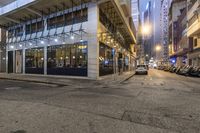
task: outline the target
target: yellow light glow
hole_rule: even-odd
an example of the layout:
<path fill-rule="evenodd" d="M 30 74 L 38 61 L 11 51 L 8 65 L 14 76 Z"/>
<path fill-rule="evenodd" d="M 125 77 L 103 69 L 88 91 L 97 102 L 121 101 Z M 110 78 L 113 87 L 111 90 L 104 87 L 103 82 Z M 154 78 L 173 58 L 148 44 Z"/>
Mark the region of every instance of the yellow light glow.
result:
<path fill-rule="evenodd" d="M 160 51 L 161 50 L 161 46 L 159 45 L 156 46 L 156 51 Z"/>
<path fill-rule="evenodd" d="M 142 29 L 142 33 L 145 35 L 151 34 L 150 33 L 151 28 L 149 24 L 147 24 L 143 26 Z"/>

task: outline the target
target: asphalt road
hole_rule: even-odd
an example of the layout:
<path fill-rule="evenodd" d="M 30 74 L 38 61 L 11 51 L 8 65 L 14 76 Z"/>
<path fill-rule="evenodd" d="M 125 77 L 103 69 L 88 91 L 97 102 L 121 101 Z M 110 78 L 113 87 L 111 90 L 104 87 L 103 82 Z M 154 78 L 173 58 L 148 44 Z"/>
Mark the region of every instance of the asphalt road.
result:
<path fill-rule="evenodd" d="M 181 76 L 157 70 L 150 70 L 148 76 L 144 75 L 136 75 L 127 81 L 121 83 L 109 84 L 91 83 L 87 85 L 85 84 L 81 86 L 63 86 L 14 81 L 4 80 L 0 80 L 0 133 L 200 133 L 200 78 L 194 78 Z"/>

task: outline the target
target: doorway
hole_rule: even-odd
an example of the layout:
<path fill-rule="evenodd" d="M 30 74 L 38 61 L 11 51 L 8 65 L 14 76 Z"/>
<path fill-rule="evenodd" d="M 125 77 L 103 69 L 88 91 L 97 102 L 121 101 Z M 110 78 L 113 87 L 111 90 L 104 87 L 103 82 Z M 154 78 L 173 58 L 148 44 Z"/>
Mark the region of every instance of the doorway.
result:
<path fill-rule="evenodd" d="M 8 51 L 8 73 L 13 73 L 13 51 Z"/>
<path fill-rule="evenodd" d="M 22 54 L 22 50 L 17 50 L 15 54 L 15 61 L 16 65 L 15 63 L 16 69 L 15 68 L 16 72 L 17 73 L 22 73 L 23 63 L 22 58 L 23 58 Z"/>

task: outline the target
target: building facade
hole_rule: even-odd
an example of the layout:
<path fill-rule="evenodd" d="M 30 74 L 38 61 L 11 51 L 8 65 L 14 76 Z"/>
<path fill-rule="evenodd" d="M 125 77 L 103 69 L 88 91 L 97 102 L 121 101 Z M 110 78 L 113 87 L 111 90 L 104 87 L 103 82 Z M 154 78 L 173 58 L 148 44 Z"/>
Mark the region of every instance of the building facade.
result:
<path fill-rule="evenodd" d="M 189 65 L 198 66 L 199 68 L 200 64 L 200 1 L 198 0 L 187 0 L 188 5 L 187 20 L 188 22 L 187 37 L 191 39 L 192 45 L 192 49 L 188 54 L 188 63 Z"/>
<path fill-rule="evenodd" d="M 169 54 L 171 59 L 171 63 L 177 66 L 188 65 L 196 66 L 200 67 L 200 63 L 199 42 L 200 42 L 199 35 L 199 28 L 200 22 L 199 24 L 200 8 L 200 1 L 196 0 L 173 0 L 170 10 L 171 10 L 169 16 L 170 20 L 169 33 L 169 50 L 170 48 Z"/>
<path fill-rule="evenodd" d="M 137 0 L 131 0 L 131 12 L 133 20 L 136 30 L 137 31 L 138 31 L 139 19 L 139 1 Z"/>
<path fill-rule="evenodd" d="M 168 43 L 170 63 L 176 65 L 176 66 L 180 66 L 186 64 L 187 64 L 187 53 L 189 49 L 189 40 L 187 37 L 187 15 L 186 17 L 187 9 L 187 4 L 186 0 L 173 0 L 170 7 L 169 12 L 169 27 L 168 35 L 169 33 Z"/>
<path fill-rule="evenodd" d="M 168 29 L 169 25 L 168 15 L 169 13 L 169 9 L 171 2 L 172 1 L 166 0 L 162 0 L 161 3 L 161 17 L 160 15 L 161 23 L 160 21 L 161 29 L 161 40 L 162 52 L 161 50 L 162 54 L 162 58 L 161 56 L 163 62 L 166 64 L 168 64 L 169 58 L 169 53 L 168 38 L 169 34 L 167 33 L 169 33 Z"/>
<path fill-rule="evenodd" d="M 15 0 L 5 5 L 0 8 L 0 24 L 6 31 L 6 72 L 9 73 L 34 74 L 53 75 L 59 75 L 82 76 L 97 79 L 101 76 L 118 73 L 122 73 L 126 71 L 131 71 L 134 69 L 135 59 L 134 45 L 136 42 L 133 23 L 130 22 L 131 13 L 130 12 L 130 0 L 103 0 L 99 1 L 89 0 L 67 0 L 53 1 L 49 2 L 48 0 Z"/>

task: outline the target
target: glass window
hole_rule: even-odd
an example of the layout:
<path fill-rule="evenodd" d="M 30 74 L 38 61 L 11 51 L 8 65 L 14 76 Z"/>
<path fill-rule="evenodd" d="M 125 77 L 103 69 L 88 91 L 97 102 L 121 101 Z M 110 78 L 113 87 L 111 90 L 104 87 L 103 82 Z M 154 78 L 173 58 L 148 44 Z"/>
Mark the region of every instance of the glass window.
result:
<path fill-rule="evenodd" d="M 25 53 L 25 61 L 26 73 L 41 74 L 45 73 L 44 72 L 44 49 L 42 48 L 36 48 L 32 49 L 27 49 Z"/>
<path fill-rule="evenodd" d="M 47 65 L 48 67 L 48 74 L 65 75 L 69 75 L 86 76 L 87 74 L 87 44 L 67 44 L 67 45 L 49 46 L 48 49 L 47 53 L 48 59 Z"/>
<path fill-rule="evenodd" d="M 111 48 L 108 46 L 102 43 L 100 43 L 99 54 L 99 75 L 102 76 L 104 75 L 113 74 L 113 55 L 112 48 Z"/>

